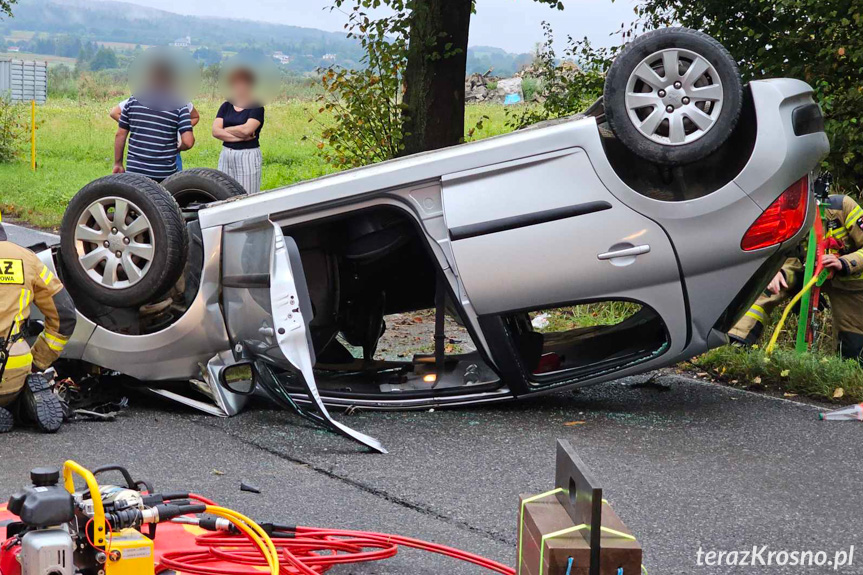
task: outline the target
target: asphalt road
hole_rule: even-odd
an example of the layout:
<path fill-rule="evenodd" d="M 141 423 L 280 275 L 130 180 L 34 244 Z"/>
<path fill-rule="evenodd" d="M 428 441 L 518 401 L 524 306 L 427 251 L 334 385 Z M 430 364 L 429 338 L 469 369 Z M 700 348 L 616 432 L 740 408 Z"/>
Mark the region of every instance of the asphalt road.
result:
<path fill-rule="evenodd" d="M 833 567 L 758 566 L 750 568 L 697 566 L 697 550 L 738 551 L 766 545 L 771 550 L 834 552 L 856 546 L 854 564 L 836 572 L 863 573 L 863 523 L 860 519 L 863 472 L 863 424 L 817 421 L 818 408 L 666 374 L 656 380 L 663 385 L 638 385 L 645 377 L 627 379 L 574 393 L 564 392 L 518 403 L 478 408 L 416 412 L 366 412 L 336 415 L 340 420 L 382 440 L 392 453 L 373 455 L 343 439 L 311 427 L 292 414 L 259 405 L 233 419 L 214 418 L 155 400 L 133 396 L 133 407 L 114 423 L 75 423 L 48 437 L 24 428 L 0 438 L 0 499 L 26 484 L 29 468 L 73 458 L 88 466 L 123 463 L 164 490 L 191 488 L 251 515 L 280 522 L 397 532 L 453 545 L 514 564 L 518 494 L 543 492 L 553 486 L 554 440 L 568 439 L 604 485 L 606 497 L 643 544 L 649 574 L 736 573 L 749 572 L 787 574 L 833 572 Z M 382 564 L 337 569 L 333 573 L 385 574 L 480 573 L 478 569 L 412 551 Z M 238 491 L 240 480 L 262 489 L 261 496 Z"/>
<path fill-rule="evenodd" d="M 7 222 L 3 224 L 9 240 L 24 246 L 30 246 L 42 242 L 50 244 L 59 242 L 59 235 L 48 233 L 20 226 Z"/>

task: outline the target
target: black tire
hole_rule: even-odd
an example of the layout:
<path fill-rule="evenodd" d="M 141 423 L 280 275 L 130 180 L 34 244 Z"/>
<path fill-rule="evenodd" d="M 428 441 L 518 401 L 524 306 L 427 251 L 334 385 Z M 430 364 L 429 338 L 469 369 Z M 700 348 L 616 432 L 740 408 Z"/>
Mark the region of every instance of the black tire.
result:
<path fill-rule="evenodd" d="M 635 39 L 615 59 L 606 77 L 603 98 L 607 121 L 615 135 L 627 148 L 639 156 L 655 163 L 666 165 L 680 165 L 700 160 L 712 153 L 728 139 L 735 127 L 741 113 L 743 99 L 742 84 L 736 62 L 720 43 L 706 34 L 690 29 L 677 27 L 651 31 Z M 713 79 L 709 70 L 700 77 L 701 87 L 721 83 L 721 98 L 714 103 L 686 96 L 694 92 L 680 89 L 662 91 L 664 98 L 658 98 L 660 90 L 634 77 L 635 70 L 645 61 L 649 64 L 658 53 L 670 49 L 684 50 L 698 55 L 712 66 L 719 80 Z M 648 138 L 634 122 L 644 122 L 643 131 L 651 131 L 646 119 L 656 111 L 663 115 L 668 104 L 675 113 L 679 113 L 687 137 L 694 136 L 691 142 L 671 144 L 670 119 L 663 119 Z M 630 115 L 626 97 L 631 78 L 634 82 L 633 91 L 657 96 L 659 105 L 633 109 L 634 119 Z M 680 109 L 689 103 L 713 118 L 709 128 L 703 129 L 695 124 L 688 115 L 696 112 L 690 108 Z M 688 71 L 693 60 L 683 53 L 678 64 L 678 74 Z M 661 80 L 668 80 L 663 65 L 654 63 L 652 67 Z"/>
<path fill-rule="evenodd" d="M 6 433 L 11 432 L 14 427 L 14 418 L 12 414 L 9 410 L 4 407 L 0 407 L 0 433 Z"/>
<path fill-rule="evenodd" d="M 114 307 L 136 307 L 160 297 L 175 284 L 182 274 L 186 263 L 188 248 L 188 235 L 185 223 L 177 203 L 165 189 L 155 182 L 141 175 L 125 173 L 103 177 L 90 183 L 79 191 L 68 204 L 61 226 L 61 255 L 66 274 L 64 279 L 73 291 L 81 290 L 97 302 Z M 92 204 L 107 198 L 120 198 L 132 203 L 150 223 L 147 234 L 151 246 L 152 257 L 144 273 L 133 282 L 131 277 L 124 271 L 117 276 L 125 275 L 130 286 L 109 288 L 90 276 L 79 259 L 78 247 L 75 235 L 79 220 Z M 98 248 L 96 243 L 82 243 L 82 248 L 87 254 Z M 104 271 L 105 262 L 100 264 Z"/>
<path fill-rule="evenodd" d="M 163 181 L 162 185 L 175 199 L 182 209 L 194 204 L 205 204 L 229 199 L 236 196 L 247 195 L 241 184 L 223 172 L 208 168 L 193 168 L 178 172 Z"/>

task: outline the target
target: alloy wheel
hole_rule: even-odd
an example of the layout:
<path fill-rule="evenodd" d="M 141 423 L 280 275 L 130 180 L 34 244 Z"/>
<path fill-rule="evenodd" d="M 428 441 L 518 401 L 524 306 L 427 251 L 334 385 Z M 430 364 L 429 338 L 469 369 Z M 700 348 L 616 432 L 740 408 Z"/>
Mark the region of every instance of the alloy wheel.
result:
<path fill-rule="evenodd" d="M 640 134 L 657 143 L 673 146 L 688 144 L 702 137 L 715 126 L 722 110 L 723 98 L 723 86 L 716 68 L 706 58 L 691 50 L 671 48 L 655 52 L 643 60 L 631 73 L 626 86 L 625 105 L 630 119 Z"/>
<path fill-rule="evenodd" d="M 79 263 L 85 272 L 96 282 L 109 289 L 125 289 L 141 281 L 150 269 L 156 249 L 151 222 L 139 207 L 131 201 L 118 197 L 105 197 L 91 203 L 78 219 L 73 235 Z"/>

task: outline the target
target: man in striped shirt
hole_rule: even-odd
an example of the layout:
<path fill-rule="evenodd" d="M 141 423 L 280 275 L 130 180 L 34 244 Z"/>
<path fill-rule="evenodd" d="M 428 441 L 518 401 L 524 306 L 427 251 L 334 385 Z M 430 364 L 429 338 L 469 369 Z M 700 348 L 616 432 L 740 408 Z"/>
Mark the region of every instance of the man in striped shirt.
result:
<path fill-rule="evenodd" d="M 184 151 L 192 148 L 195 142 L 190 118 L 190 112 L 186 106 L 174 109 L 162 110 L 150 108 L 142 103 L 133 95 L 121 111 L 115 142 L 115 159 L 113 174 L 126 172 L 142 174 L 158 182 L 177 172 L 176 160 L 178 151 Z M 128 147 L 124 169 L 123 154 L 128 138 Z M 177 133 L 180 133 L 180 145 L 177 144 Z"/>

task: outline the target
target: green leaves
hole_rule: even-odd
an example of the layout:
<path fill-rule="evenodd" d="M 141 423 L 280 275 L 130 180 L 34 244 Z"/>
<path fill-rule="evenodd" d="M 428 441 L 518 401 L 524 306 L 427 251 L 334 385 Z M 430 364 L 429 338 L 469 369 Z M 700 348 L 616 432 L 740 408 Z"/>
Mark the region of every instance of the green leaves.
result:
<path fill-rule="evenodd" d="M 4 14 L 8 17 L 13 17 L 12 6 L 17 3 L 17 0 L 0 0 L 0 13 Z"/>
<path fill-rule="evenodd" d="M 20 153 L 27 139 L 29 124 L 28 112 L 29 107 L 19 103 L 13 103 L 5 96 L 0 96 L 0 163 L 12 162 Z"/>
<path fill-rule="evenodd" d="M 571 115 L 583 110 L 602 95 L 605 73 L 619 47 L 607 48 L 594 48 L 587 39 L 576 40 L 568 36 L 563 54 L 559 58 L 555 50 L 553 30 L 548 22 L 543 22 L 545 41 L 538 46 L 529 74 L 523 77 L 523 92 L 529 105 L 516 109 L 507 109 L 507 126 L 517 129 L 538 122 Z M 540 106 L 530 105 L 531 98 L 537 100 Z"/>
<path fill-rule="evenodd" d="M 327 128 L 321 135 L 321 154 L 325 160 L 337 166 L 354 167 L 393 158 L 405 149 L 405 140 L 412 132 L 421 132 L 414 126 L 411 130 L 411 118 L 421 116 L 408 109 L 403 99 L 407 88 L 404 76 L 408 66 L 408 47 L 411 41 L 423 46 L 422 66 L 464 53 L 467 48 L 452 40 L 453 35 L 449 30 L 431 31 L 423 19 L 432 8 L 426 0 L 333 0 L 335 7 L 345 9 L 349 20 L 346 28 L 349 35 L 358 40 L 363 49 L 362 68 L 352 69 L 331 68 L 321 71 L 320 82 L 326 93 L 319 113 L 321 126 Z M 370 18 L 364 10 L 386 6 L 386 16 Z M 456 0 L 469 3 L 473 0 Z"/>
<path fill-rule="evenodd" d="M 320 156 L 327 162 L 339 168 L 351 168 L 386 160 L 396 156 L 403 148 L 402 122 L 405 116 L 401 99 L 403 89 L 401 73 L 405 69 L 409 27 L 405 7 L 411 3 L 401 0 L 351 0 L 355 5 L 349 13 L 346 27 L 350 36 L 358 39 L 365 52 L 362 69 L 350 69 L 331 67 L 319 71 L 320 83 L 325 93 L 320 99 L 317 116 L 310 119 L 320 124 L 321 132 L 317 144 Z M 381 6 L 385 3 L 395 11 L 390 16 L 373 20 L 362 10 Z M 347 0 L 334 0 L 334 6 L 341 7 Z"/>

